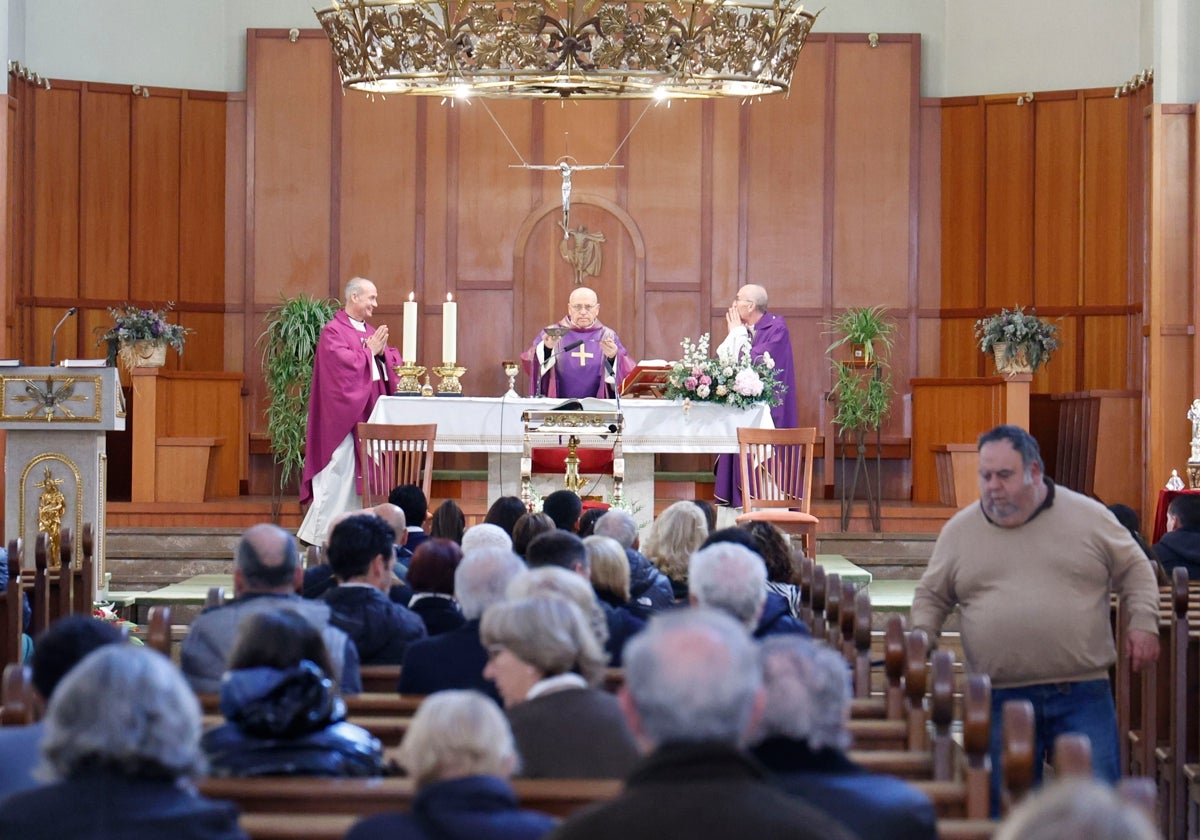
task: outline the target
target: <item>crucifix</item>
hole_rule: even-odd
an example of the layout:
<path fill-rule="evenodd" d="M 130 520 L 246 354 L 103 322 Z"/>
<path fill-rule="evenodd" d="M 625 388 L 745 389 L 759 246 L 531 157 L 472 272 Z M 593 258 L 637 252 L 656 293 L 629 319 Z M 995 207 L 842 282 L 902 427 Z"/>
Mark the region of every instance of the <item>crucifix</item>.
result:
<path fill-rule="evenodd" d="M 588 352 L 585 344 L 581 344 L 575 351 L 570 354 L 573 357 L 578 359 L 581 368 L 586 366 L 588 359 L 595 357 L 595 354 Z"/>
<path fill-rule="evenodd" d="M 572 187 L 572 176 L 574 172 L 584 170 L 594 170 L 624 168 L 622 166 L 608 163 L 595 165 L 580 165 L 571 155 L 564 155 L 551 165 L 536 165 L 527 163 L 511 164 L 509 168 L 522 168 L 533 170 L 552 171 L 556 170 L 560 172 L 562 179 L 561 189 L 562 209 L 562 219 L 560 223 L 564 230 L 564 239 L 569 237 L 570 206 Z"/>

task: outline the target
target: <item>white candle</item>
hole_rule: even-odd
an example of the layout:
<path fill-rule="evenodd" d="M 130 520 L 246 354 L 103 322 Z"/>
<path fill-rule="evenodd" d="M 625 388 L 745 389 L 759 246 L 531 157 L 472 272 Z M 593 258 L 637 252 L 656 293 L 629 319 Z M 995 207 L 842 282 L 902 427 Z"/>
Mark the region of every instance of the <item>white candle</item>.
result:
<path fill-rule="evenodd" d="M 447 301 L 444 305 L 443 314 L 443 356 L 442 361 L 448 364 L 454 364 L 457 360 L 457 303 L 453 301 L 452 294 L 447 294 Z"/>
<path fill-rule="evenodd" d="M 415 364 L 417 357 L 417 304 L 414 299 L 414 293 L 410 292 L 408 299 L 403 305 L 403 330 L 402 361 L 407 364 Z"/>

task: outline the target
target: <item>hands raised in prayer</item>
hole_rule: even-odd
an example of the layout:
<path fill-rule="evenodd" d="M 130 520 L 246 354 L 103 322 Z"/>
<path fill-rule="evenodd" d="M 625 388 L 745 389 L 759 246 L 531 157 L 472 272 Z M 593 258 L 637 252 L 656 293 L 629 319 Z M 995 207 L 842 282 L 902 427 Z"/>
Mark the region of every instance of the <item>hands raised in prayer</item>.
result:
<path fill-rule="evenodd" d="M 377 327 L 372 335 L 364 340 L 364 345 L 371 351 L 372 355 L 381 355 L 388 343 L 388 328 L 385 324 Z"/>

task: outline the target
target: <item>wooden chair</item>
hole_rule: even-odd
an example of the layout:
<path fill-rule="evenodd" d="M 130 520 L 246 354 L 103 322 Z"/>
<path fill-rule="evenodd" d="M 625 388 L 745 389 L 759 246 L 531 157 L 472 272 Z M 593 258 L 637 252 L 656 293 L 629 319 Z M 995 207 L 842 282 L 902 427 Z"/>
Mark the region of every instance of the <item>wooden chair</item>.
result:
<path fill-rule="evenodd" d="M 387 501 L 390 491 L 398 485 L 411 484 L 420 486 L 428 500 L 431 492 L 434 446 L 437 424 L 399 425 L 367 423 L 358 423 L 359 447 L 359 464 L 362 480 L 362 498 L 364 507 L 372 507 Z M 424 523 L 409 523 L 420 527 Z"/>
<path fill-rule="evenodd" d="M 816 530 L 819 520 L 810 513 L 812 475 L 816 432 L 814 427 L 765 430 L 748 428 L 737 429 L 744 514 L 736 518 L 737 523 L 752 521 L 767 521 L 789 534 L 800 535 L 805 556 L 815 557 Z"/>

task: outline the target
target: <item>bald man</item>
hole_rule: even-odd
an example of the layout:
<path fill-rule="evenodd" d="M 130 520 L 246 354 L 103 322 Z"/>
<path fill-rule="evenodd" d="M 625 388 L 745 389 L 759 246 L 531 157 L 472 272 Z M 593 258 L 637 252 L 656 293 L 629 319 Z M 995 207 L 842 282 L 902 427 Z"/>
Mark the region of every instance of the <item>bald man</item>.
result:
<path fill-rule="evenodd" d="M 303 573 L 295 538 L 286 531 L 272 524 L 258 524 L 247 529 L 237 544 L 234 573 L 234 601 L 207 609 L 193 621 L 181 646 L 181 667 L 191 687 L 198 693 L 217 693 L 241 621 L 248 615 L 285 608 L 297 612 L 322 634 L 334 671 L 331 676 L 340 686 L 343 693 L 360 693 L 361 685 L 358 651 L 349 637 L 330 623 L 331 611 L 325 602 L 302 599 L 297 593 L 302 583 Z"/>
<path fill-rule="evenodd" d="M 535 395 L 561 398 L 612 397 L 623 378 L 634 369 L 634 363 L 627 353 L 615 331 L 600 322 L 598 297 L 592 289 L 582 286 L 573 290 L 569 298 L 567 314 L 561 321 L 542 330 L 531 346 L 522 356 Z M 557 332 L 558 328 L 564 331 L 562 335 L 549 335 L 547 331 Z"/>
<path fill-rule="evenodd" d="M 781 403 L 770 410 L 775 428 L 794 428 L 799 424 L 790 334 L 784 318 L 768 311 L 768 298 L 766 290 L 761 286 L 749 283 L 740 288 L 726 314 L 728 334 L 717 350 L 718 355 L 739 355 L 748 351 L 756 363 L 768 352 L 775 362 L 780 382 L 784 387 Z M 741 507 L 742 500 L 736 455 L 720 455 L 717 461 L 714 494 L 719 504 Z"/>

